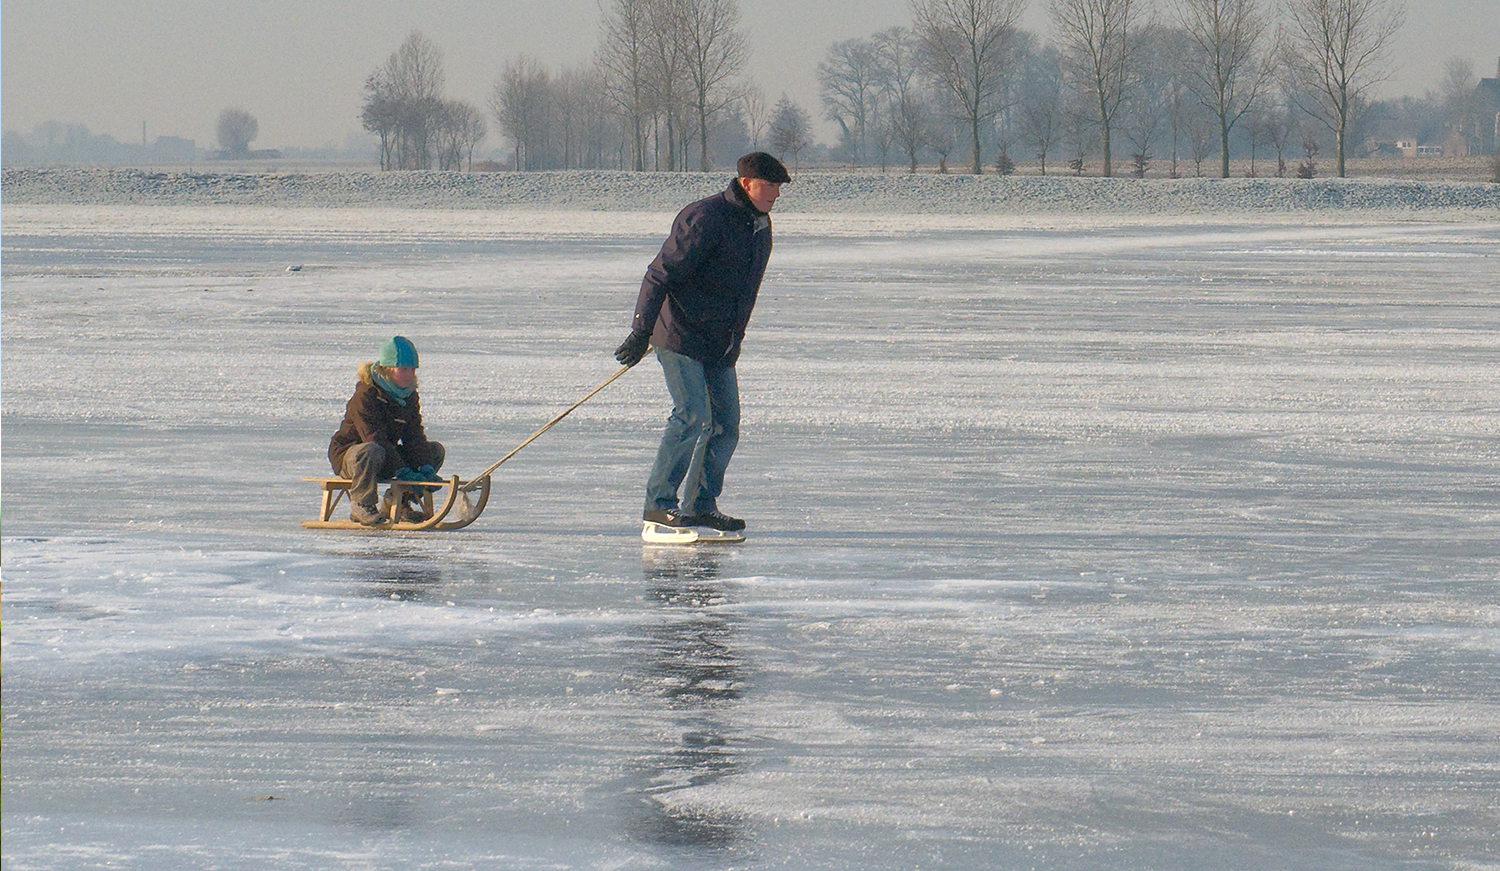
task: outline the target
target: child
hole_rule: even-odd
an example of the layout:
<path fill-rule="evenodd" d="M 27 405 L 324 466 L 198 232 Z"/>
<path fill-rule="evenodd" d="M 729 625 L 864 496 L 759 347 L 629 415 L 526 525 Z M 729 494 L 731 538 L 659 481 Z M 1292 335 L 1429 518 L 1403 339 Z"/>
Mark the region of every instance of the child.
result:
<path fill-rule="evenodd" d="M 389 478 L 404 482 L 442 482 L 437 474 L 446 456 L 442 444 L 428 440 L 423 427 L 416 388 L 417 351 L 409 339 L 396 335 L 382 346 L 378 362 L 364 362 L 358 368 L 359 382 L 347 405 L 342 425 L 330 442 L 328 454 L 334 472 L 350 479 L 351 520 L 367 526 L 378 526 L 392 519 L 398 522 L 420 522 L 426 518 L 421 509 L 421 489 L 400 482 L 390 487 L 382 504 L 377 508 L 378 478 Z"/>

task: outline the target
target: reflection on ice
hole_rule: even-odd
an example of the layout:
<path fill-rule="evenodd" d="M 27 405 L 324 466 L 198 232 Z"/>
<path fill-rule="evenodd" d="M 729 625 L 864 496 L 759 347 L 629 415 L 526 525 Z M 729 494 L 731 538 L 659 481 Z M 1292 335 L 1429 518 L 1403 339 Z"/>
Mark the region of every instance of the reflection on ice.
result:
<path fill-rule="evenodd" d="M 718 555 L 686 547 L 681 555 L 664 548 L 643 548 L 647 588 L 650 595 L 664 606 L 665 619 L 648 627 L 648 672 L 657 680 L 662 694 L 681 709 L 707 709 L 716 703 L 736 700 L 746 679 L 743 664 L 732 648 L 734 622 L 718 607 L 729 603 L 719 575 L 720 563 Z"/>
<path fill-rule="evenodd" d="M 650 599 L 662 606 L 658 618 L 646 624 L 642 668 L 646 692 L 665 701 L 671 714 L 663 739 L 674 742 L 644 760 L 639 776 L 643 784 L 640 817 L 631 829 L 636 837 L 665 846 L 710 848 L 719 851 L 734 849 L 743 838 L 744 815 L 729 808 L 708 806 L 694 800 L 691 791 L 735 775 L 743 768 L 735 748 L 748 740 L 733 726 L 734 706 L 748 680 L 747 667 L 735 650 L 735 622 L 719 608 L 728 603 L 718 554 L 703 549 L 643 547 L 645 586 Z"/>

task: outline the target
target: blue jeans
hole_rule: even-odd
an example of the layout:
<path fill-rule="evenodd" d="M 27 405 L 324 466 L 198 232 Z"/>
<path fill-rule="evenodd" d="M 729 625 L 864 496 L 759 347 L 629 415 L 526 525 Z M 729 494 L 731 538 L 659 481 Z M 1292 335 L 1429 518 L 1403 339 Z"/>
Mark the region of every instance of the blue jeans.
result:
<path fill-rule="evenodd" d="M 738 442 L 740 413 L 736 372 L 733 366 L 710 368 L 690 357 L 658 348 L 657 353 L 674 406 L 667 423 L 647 487 L 646 510 L 679 508 L 678 489 L 682 489 L 681 511 L 695 515 L 717 510 L 716 501 L 723 488 L 724 475 Z"/>

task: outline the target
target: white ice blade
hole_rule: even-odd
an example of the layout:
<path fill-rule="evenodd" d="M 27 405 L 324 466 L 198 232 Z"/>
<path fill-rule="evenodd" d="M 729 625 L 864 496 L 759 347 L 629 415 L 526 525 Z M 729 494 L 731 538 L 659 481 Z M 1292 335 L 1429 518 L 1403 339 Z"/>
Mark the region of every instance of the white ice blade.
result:
<path fill-rule="evenodd" d="M 743 533 L 735 531 L 722 531 L 703 527 L 699 527 L 694 530 L 697 534 L 697 541 L 707 543 L 717 542 L 726 543 L 737 543 L 745 540 Z"/>
<path fill-rule="evenodd" d="M 644 542 L 658 544 L 690 544 L 700 540 L 700 531 L 694 528 L 674 527 L 649 521 L 644 521 L 641 536 Z"/>

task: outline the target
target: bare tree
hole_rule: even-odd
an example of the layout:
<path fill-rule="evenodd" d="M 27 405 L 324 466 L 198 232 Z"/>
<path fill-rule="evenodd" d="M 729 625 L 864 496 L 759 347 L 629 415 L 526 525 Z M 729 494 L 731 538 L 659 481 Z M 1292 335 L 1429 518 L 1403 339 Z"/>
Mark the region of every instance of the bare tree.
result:
<path fill-rule="evenodd" d="M 1262 121 L 1266 136 L 1276 153 L 1277 159 L 1277 178 L 1285 177 L 1287 166 L 1285 156 L 1290 143 L 1294 129 L 1293 119 L 1286 107 L 1278 105 L 1264 112 Z"/>
<path fill-rule="evenodd" d="M 1063 134 L 1064 145 L 1073 156 L 1069 163 L 1076 175 L 1082 175 L 1088 158 L 1100 140 L 1094 128 L 1097 123 L 1097 116 L 1092 95 L 1080 79 L 1065 88 L 1063 114 L 1064 121 Z M 1075 69 L 1071 71 L 1075 74 L 1081 74 L 1081 70 Z"/>
<path fill-rule="evenodd" d="M 364 128 L 381 136 L 382 169 L 430 169 L 434 150 L 441 135 L 444 113 L 442 94 L 445 79 L 441 52 L 420 32 L 414 30 L 383 66 L 367 77 L 361 117 Z"/>
<path fill-rule="evenodd" d="M 737 0 L 680 0 L 682 17 L 677 23 L 683 41 L 682 52 L 685 62 L 690 101 L 695 114 L 696 130 L 699 141 L 699 170 L 706 172 L 712 169 L 709 148 L 710 131 L 716 115 L 731 104 L 737 95 L 732 83 L 741 74 L 748 59 L 748 41 L 740 25 L 740 13 Z"/>
<path fill-rule="evenodd" d="M 495 84 L 488 105 L 502 133 L 513 142 L 515 167 L 523 171 L 629 166 L 625 154 L 630 133 L 625 129 L 613 98 L 606 94 L 602 71 L 597 64 L 587 63 L 550 73 L 536 61 L 523 55 L 508 64 Z"/>
<path fill-rule="evenodd" d="M 921 63 L 921 46 L 915 34 L 911 30 L 898 26 L 876 33 L 871 40 L 874 49 L 875 85 L 883 98 L 898 100 L 906 95 L 919 92 L 918 76 Z"/>
<path fill-rule="evenodd" d="M 1233 127 L 1251 107 L 1271 78 L 1272 70 L 1268 55 L 1260 50 L 1268 26 L 1258 0 L 1177 0 L 1178 19 L 1190 39 L 1188 57 L 1184 65 L 1186 86 L 1218 117 L 1222 179 L 1229 176 L 1230 134 Z"/>
<path fill-rule="evenodd" d="M 1018 21 L 1027 0 L 910 0 L 915 30 L 923 46 L 925 59 L 932 75 L 951 95 L 969 128 L 973 155 L 972 173 L 983 173 L 981 126 L 994 117 L 1000 106 L 1005 73 Z"/>
<path fill-rule="evenodd" d="M 1471 154 L 1477 152 L 1483 141 L 1486 125 L 1481 122 L 1481 102 L 1477 93 L 1478 80 L 1471 63 L 1465 58 L 1451 57 L 1444 64 L 1444 76 L 1439 87 L 1439 97 L 1442 101 L 1446 124 L 1463 139 Z"/>
<path fill-rule="evenodd" d="M 1039 160 L 1041 175 L 1047 175 L 1047 156 L 1060 141 L 1064 124 L 1064 82 L 1060 54 L 1054 46 L 1045 46 L 1025 56 L 1020 69 L 1017 100 L 1022 140 L 1034 149 L 1032 153 Z"/>
<path fill-rule="evenodd" d="M 896 137 L 895 128 L 888 116 L 881 114 L 877 119 L 872 129 L 873 139 L 878 162 L 879 171 L 883 173 L 887 171 L 888 163 L 891 150 L 896 145 Z"/>
<path fill-rule="evenodd" d="M 548 130 L 550 75 L 534 60 L 522 54 L 515 61 L 508 63 L 494 86 L 489 107 L 501 131 L 512 140 L 516 170 L 543 169 L 543 157 Z"/>
<path fill-rule="evenodd" d="M 790 100 L 784 93 L 776 105 L 770 130 L 771 146 L 774 151 L 791 158 L 795 169 L 798 165 L 798 154 L 812 143 L 810 117 L 804 108 Z"/>
<path fill-rule="evenodd" d="M 895 140 L 907 158 L 910 173 L 916 173 L 920 152 L 931 146 L 936 126 L 930 104 L 923 96 L 914 92 L 905 97 L 894 108 Z"/>
<path fill-rule="evenodd" d="M 1169 122 L 1171 141 L 1169 178 L 1180 178 L 1181 145 L 1191 109 L 1188 105 L 1188 95 L 1180 70 L 1167 81 L 1165 98 Z M 1174 58 L 1174 66 L 1181 67 L 1181 57 Z"/>
<path fill-rule="evenodd" d="M 742 114 L 746 122 L 753 150 L 760 150 L 760 138 L 770 126 L 772 119 L 771 111 L 766 102 L 764 91 L 758 87 L 748 84 L 739 94 Z"/>
<path fill-rule="evenodd" d="M 1203 166 L 1214 145 L 1216 136 L 1212 118 L 1205 112 L 1203 107 L 1199 106 L 1189 114 L 1187 121 L 1187 131 L 1190 153 L 1195 169 L 1195 177 L 1203 178 Z"/>
<path fill-rule="evenodd" d="M 849 39 L 829 46 L 825 61 L 818 65 L 818 79 L 826 118 L 838 124 L 849 152 L 851 165 L 859 165 L 865 153 L 868 128 L 877 112 L 877 98 L 879 71 L 876 45 L 869 39 Z"/>
<path fill-rule="evenodd" d="M 432 163 L 432 154 L 442 117 L 442 93 L 445 81 L 441 51 L 424 35 L 414 29 L 387 62 L 386 75 L 393 87 L 397 108 L 397 165 L 404 169 L 428 169 Z"/>
<path fill-rule="evenodd" d="M 255 139 L 258 134 L 258 120 L 246 110 L 234 106 L 223 110 L 218 117 L 216 125 L 217 138 L 222 150 L 230 157 L 247 157 L 249 152 L 249 143 Z"/>
<path fill-rule="evenodd" d="M 600 43 L 596 61 L 603 71 L 606 91 L 620 110 L 630 133 L 633 169 L 639 172 L 645 170 L 645 149 L 647 125 L 654 108 L 654 91 L 651 78 L 652 0 L 613 0 L 613 6 L 602 10 Z"/>
<path fill-rule="evenodd" d="M 364 88 L 365 100 L 361 113 L 362 126 L 368 131 L 377 134 L 380 140 L 381 170 L 385 171 L 395 169 L 396 135 L 399 117 L 399 109 L 392 84 L 387 79 L 382 68 L 367 77 Z"/>
<path fill-rule="evenodd" d="M 442 122 L 439 131 L 439 168 L 450 170 L 463 170 L 466 161 L 472 169 L 472 156 L 475 146 L 487 136 L 487 129 L 481 110 L 468 103 L 456 100 L 443 102 Z"/>
<path fill-rule="evenodd" d="M 1304 155 L 1304 161 L 1297 169 L 1296 174 L 1298 178 L 1310 179 L 1316 176 L 1316 158 L 1320 150 L 1320 145 L 1318 141 L 1318 130 L 1313 126 L 1318 122 L 1306 120 L 1295 133 L 1299 136 Z"/>
<path fill-rule="evenodd" d="M 605 86 L 603 72 L 596 67 L 585 66 L 578 69 L 580 90 L 576 97 L 582 122 L 579 132 L 580 138 L 579 166 L 587 168 L 626 168 L 626 162 L 611 156 L 613 144 L 620 139 L 624 129 Z"/>
<path fill-rule="evenodd" d="M 1111 133 L 1116 115 L 1126 97 L 1133 70 L 1135 42 L 1135 15 L 1138 10 L 1138 0 L 1051 0 L 1049 11 L 1059 39 L 1080 63 L 1086 88 L 1091 95 L 1103 159 L 1103 175 L 1108 178 L 1112 173 Z"/>
<path fill-rule="evenodd" d="M 686 134 L 683 130 L 688 109 L 686 87 L 688 61 L 681 26 L 686 17 L 686 4 L 693 0 L 649 0 L 648 12 L 649 18 L 647 53 L 650 87 L 655 96 L 654 112 L 666 125 L 666 137 L 657 136 L 658 146 L 665 141 L 667 170 L 679 170 L 686 157 L 680 155 L 679 147 Z"/>
<path fill-rule="evenodd" d="M 590 81 L 585 70 L 564 68 L 551 82 L 550 106 L 556 134 L 556 138 L 552 143 L 554 151 L 548 155 L 548 167 L 567 169 L 581 167 L 588 122 L 585 95 L 590 86 Z M 559 154 L 554 150 L 558 147 L 562 148 Z"/>
<path fill-rule="evenodd" d="M 1383 67 L 1390 44 L 1405 19 L 1400 0 L 1283 0 L 1288 21 L 1282 44 L 1282 53 L 1296 87 L 1290 92 L 1297 107 L 1329 129 L 1334 134 L 1338 176 L 1345 178 L 1347 142 L 1352 115 L 1371 90 L 1388 76 Z"/>
<path fill-rule="evenodd" d="M 468 103 L 462 103 L 464 112 L 458 126 L 458 132 L 463 149 L 466 167 L 471 172 L 473 168 L 473 154 L 478 145 L 485 140 L 488 134 L 488 128 L 482 112 L 478 107 Z"/>
<path fill-rule="evenodd" d="M 957 144 L 959 132 L 956 125 L 963 122 L 951 111 L 935 113 L 928 126 L 925 136 L 926 145 L 938 155 L 938 172 L 945 175 L 949 172 L 948 160 Z"/>
<path fill-rule="evenodd" d="M 543 98 L 545 137 L 533 142 L 528 165 L 530 169 L 555 169 L 596 168 L 603 165 L 608 141 L 617 135 L 612 120 L 620 117 L 613 110 L 613 101 L 605 93 L 602 71 L 594 64 L 582 64 L 575 67 L 565 68 L 537 83 Z"/>
<path fill-rule="evenodd" d="M 1181 30 L 1154 25 L 1138 29 L 1136 43 L 1140 50 L 1137 55 L 1134 95 L 1122 107 L 1120 119 L 1125 137 L 1135 149 L 1131 156 L 1135 167 L 1133 177 L 1144 178 L 1150 162 L 1156 156 L 1155 151 L 1164 134 L 1170 132 L 1175 101 L 1180 93 L 1182 80 L 1186 77 L 1184 44 L 1188 41 Z"/>
<path fill-rule="evenodd" d="M 1268 141 L 1268 128 L 1265 113 L 1257 108 L 1253 108 L 1246 114 L 1244 133 L 1250 148 L 1250 164 L 1245 176 L 1253 178 L 1258 176 L 1257 162 L 1258 152 L 1261 145 Z"/>
<path fill-rule="evenodd" d="M 927 99 L 917 80 L 920 67 L 920 44 L 914 32 L 901 27 L 893 27 L 876 34 L 872 40 L 875 49 L 876 81 L 883 120 L 882 126 L 891 143 L 897 145 L 906 157 L 911 173 L 916 171 L 919 152 L 926 147 L 929 136 L 931 113 Z"/>

